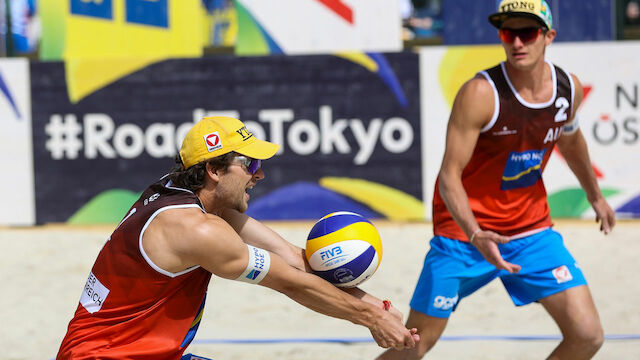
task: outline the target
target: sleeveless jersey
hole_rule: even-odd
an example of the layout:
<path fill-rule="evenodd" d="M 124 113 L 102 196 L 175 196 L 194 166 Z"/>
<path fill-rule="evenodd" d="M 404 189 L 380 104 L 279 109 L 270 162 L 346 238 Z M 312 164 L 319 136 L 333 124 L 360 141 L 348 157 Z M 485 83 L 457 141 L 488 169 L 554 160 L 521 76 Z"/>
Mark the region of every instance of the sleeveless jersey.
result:
<path fill-rule="evenodd" d="M 147 256 L 142 246 L 142 237 L 146 228 L 159 213 L 169 209 L 193 207 L 204 209 L 195 194 L 187 190 L 174 187 L 165 178 L 146 189 L 102 248 L 89 275 L 78 306 L 59 351 L 57 359 L 178 359 L 195 336 L 203 311 L 207 287 L 212 273 L 198 266 L 176 273 L 171 273 L 156 266 Z"/>
<path fill-rule="evenodd" d="M 552 225 L 542 174 L 556 142 L 563 133 L 563 127 L 572 117 L 573 110 L 574 86 L 571 76 L 563 70 L 547 62 L 551 70 L 553 89 L 553 96 L 545 103 L 527 103 L 516 91 L 508 77 L 504 63 L 479 73 L 490 82 L 494 92 L 494 113 L 492 119 L 481 131 L 471 158 L 462 173 L 462 183 L 469 199 L 470 206 L 480 227 L 507 236 L 524 236 Z M 467 237 L 452 217 L 439 193 L 439 184 L 436 180 L 433 203 L 434 235 L 467 241 Z"/>

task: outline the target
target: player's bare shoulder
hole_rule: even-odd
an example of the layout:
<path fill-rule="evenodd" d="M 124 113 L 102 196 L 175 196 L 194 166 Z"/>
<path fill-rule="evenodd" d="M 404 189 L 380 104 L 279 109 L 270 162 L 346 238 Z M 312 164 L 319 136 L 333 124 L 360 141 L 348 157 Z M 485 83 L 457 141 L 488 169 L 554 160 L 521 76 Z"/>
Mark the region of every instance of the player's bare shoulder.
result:
<path fill-rule="evenodd" d="M 570 73 L 575 89 L 575 93 L 573 101 L 573 105 L 574 109 L 578 109 L 583 99 L 583 87 L 581 82 L 578 77 L 574 74 Z"/>
<path fill-rule="evenodd" d="M 492 85 L 486 78 L 480 75 L 476 75 L 465 83 L 459 90 L 454 103 L 452 111 L 452 119 L 456 121 L 464 121 L 464 123 L 471 123 L 476 127 L 483 127 L 492 118 L 495 107 L 495 102 L 496 96 Z"/>
<path fill-rule="evenodd" d="M 161 241 L 175 253 L 184 255 L 197 253 L 208 240 L 214 238 L 213 234 L 224 234 L 233 230 L 225 221 L 216 215 L 205 213 L 198 207 L 188 207 L 184 208 L 175 208 L 164 211 L 157 216 L 148 227 L 147 232 L 157 240 Z"/>
<path fill-rule="evenodd" d="M 495 95 L 493 87 L 489 81 L 483 76 L 478 74 L 467 81 L 460 89 L 459 94 L 469 99 L 467 100 L 482 103 L 489 103 L 493 104 L 494 97 Z"/>

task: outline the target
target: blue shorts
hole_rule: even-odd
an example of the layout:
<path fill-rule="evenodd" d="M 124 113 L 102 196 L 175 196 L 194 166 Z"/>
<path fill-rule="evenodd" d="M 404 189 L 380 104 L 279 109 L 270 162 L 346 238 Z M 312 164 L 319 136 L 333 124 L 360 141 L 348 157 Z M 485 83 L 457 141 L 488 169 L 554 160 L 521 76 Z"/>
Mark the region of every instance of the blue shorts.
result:
<path fill-rule="evenodd" d="M 506 244 L 499 244 L 499 249 L 505 261 L 520 265 L 522 270 L 517 274 L 510 274 L 504 270 L 499 270 L 485 260 L 481 253 L 470 243 L 439 236 L 435 236 L 430 243 L 431 248 L 428 253 L 410 304 L 412 309 L 434 317 L 448 318 L 461 299 L 471 294 L 499 276 L 516 307 L 525 305 L 569 288 L 587 284 L 584 276 L 577 263 L 564 245 L 561 235 L 552 229 L 548 229 L 527 237 L 513 240 Z"/>

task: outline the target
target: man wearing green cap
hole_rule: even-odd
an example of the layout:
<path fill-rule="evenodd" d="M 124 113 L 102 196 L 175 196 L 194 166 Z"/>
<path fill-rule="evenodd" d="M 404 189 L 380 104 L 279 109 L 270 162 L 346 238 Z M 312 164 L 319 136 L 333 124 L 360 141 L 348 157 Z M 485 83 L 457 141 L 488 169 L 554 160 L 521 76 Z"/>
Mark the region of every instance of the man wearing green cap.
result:
<path fill-rule="evenodd" d="M 439 339 L 451 315 L 462 299 L 499 277 L 516 306 L 539 302 L 559 326 L 563 339 L 548 359 L 590 359 L 603 343 L 603 330 L 585 278 L 576 261 L 564 245 L 561 235 L 553 230 L 542 174 L 555 145 L 584 189 L 604 233 L 609 233 L 615 224 L 615 214 L 602 195 L 592 168 L 585 140 L 579 128 L 575 114 L 582 100 L 583 90 L 578 78 L 545 60 L 545 49 L 556 37 L 549 5 L 543 0 L 503 0 L 488 21 L 497 28 L 507 60 L 479 73 L 459 89 L 448 123 L 445 153 L 434 192 L 433 209 L 434 236 L 411 301 L 407 327 L 419 328 L 420 341 L 415 348 L 401 351 L 387 350 L 379 359 L 420 359 Z"/>
<path fill-rule="evenodd" d="M 401 313 L 358 289 L 342 291 L 319 277 L 308 273 L 303 250 L 287 242 L 269 228 L 244 214 L 248 206 L 249 190 L 265 177 L 259 163 L 274 156 L 280 146 L 254 137 L 239 120 L 227 117 L 207 117 L 195 124 L 185 137 L 180 152 L 179 167 L 144 191 L 103 247 L 90 273 L 78 306 L 59 351 L 57 359 L 191 359 L 190 355 L 182 355 L 197 331 L 204 307 L 207 288 L 212 273 L 224 278 L 266 286 L 283 293 L 303 305 L 321 313 L 367 326 L 379 346 L 400 349 L 413 347 L 417 339 L 416 329 L 408 330 L 401 323 Z"/>

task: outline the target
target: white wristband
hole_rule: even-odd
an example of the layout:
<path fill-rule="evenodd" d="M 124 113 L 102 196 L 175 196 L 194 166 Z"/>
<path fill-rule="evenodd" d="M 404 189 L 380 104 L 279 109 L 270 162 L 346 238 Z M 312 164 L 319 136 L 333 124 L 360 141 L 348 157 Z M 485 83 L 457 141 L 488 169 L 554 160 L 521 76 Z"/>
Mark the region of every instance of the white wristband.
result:
<path fill-rule="evenodd" d="M 474 239 L 477 234 L 481 231 L 483 231 L 479 228 L 475 230 L 469 239 L 470 244 L 473 244 Z"/>
<path fill-rule="evenodd" d="M 246 270 L 237 278 L 235 280 L 256 284 L 263 280 L 267 273 L 270 267 L 270 256 L 268 251 L 249 245 L 247 245 L 249 253 L 249 259 Z"/>

